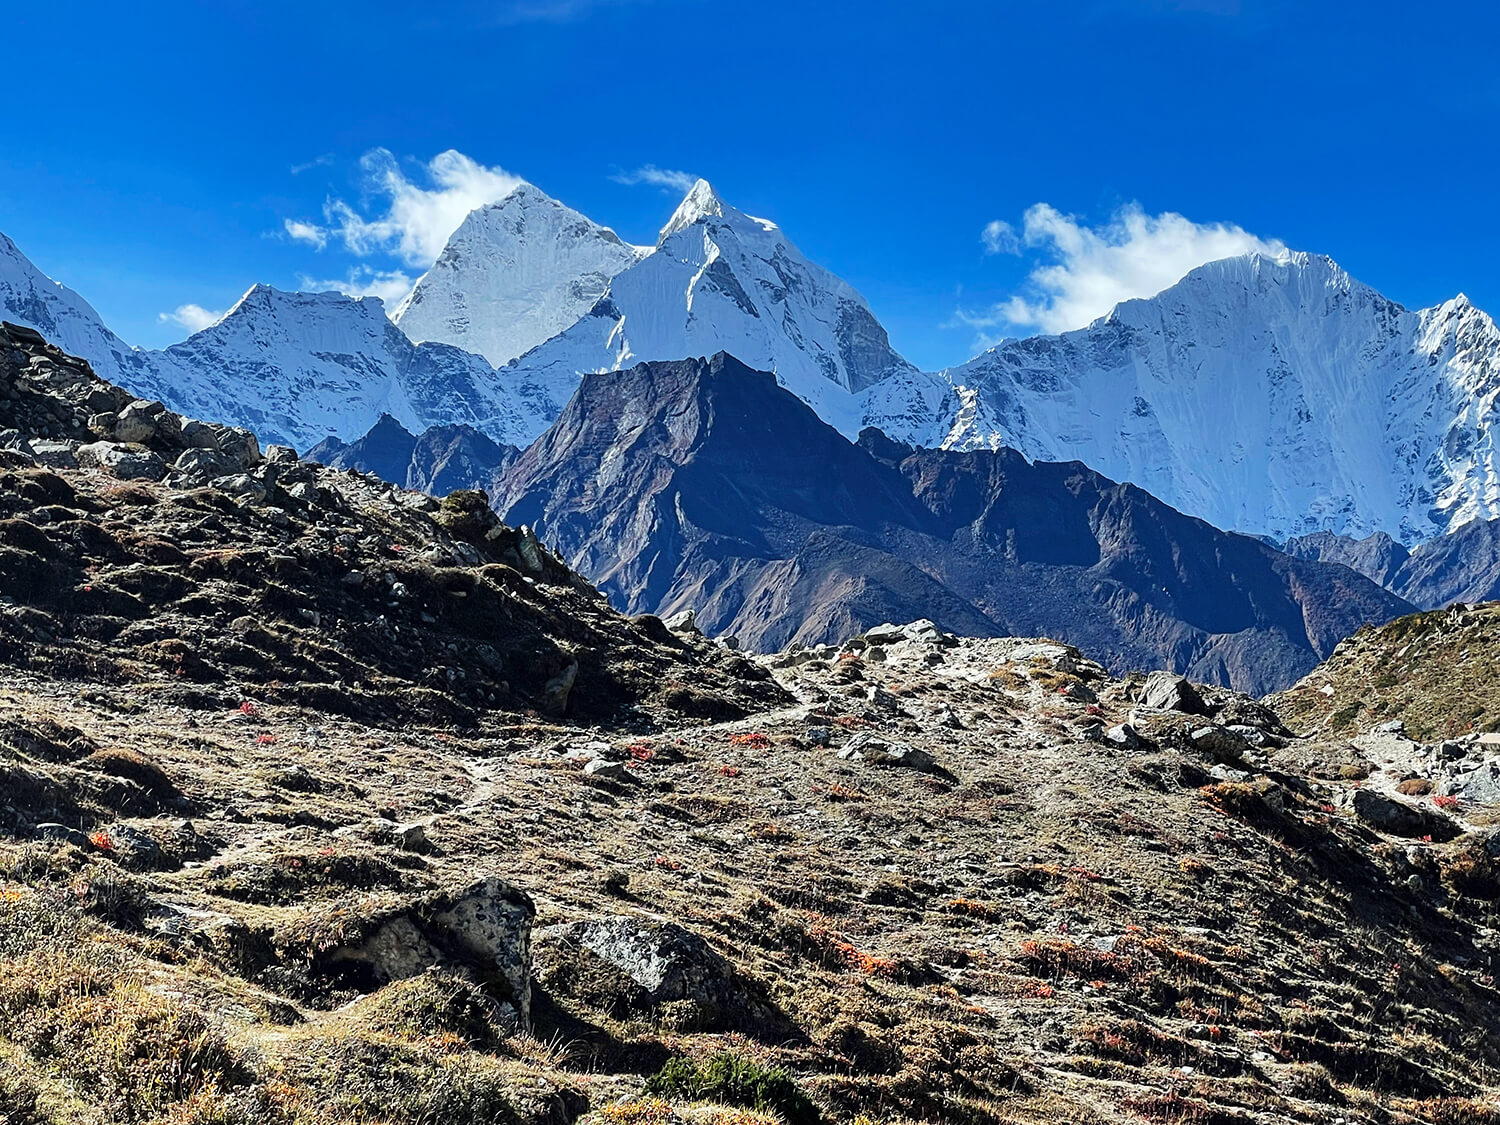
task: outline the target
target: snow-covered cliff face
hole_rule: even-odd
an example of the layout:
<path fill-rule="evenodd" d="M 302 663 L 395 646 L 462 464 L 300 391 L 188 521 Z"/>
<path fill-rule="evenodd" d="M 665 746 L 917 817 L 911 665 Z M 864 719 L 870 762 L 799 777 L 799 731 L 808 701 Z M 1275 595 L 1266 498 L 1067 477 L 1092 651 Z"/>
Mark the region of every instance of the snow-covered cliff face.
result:
<path fill-rule="evenodd" d="M 1472 520 L 1500 515 L 1500 493 L 1493 433 L 1500 382 L 1500 335 L 1493 321 L 1461 297 L 1422 312 L 1410 312 L 1353 279 L 1327 257 L 1295 253 L 1276 258 L 1248 255 L 1206 264 L 1154 298 L 1126 302 L 1084 329 L 1056 336 L 1007 341 L 946 375 L 958 390 L 960 408 L 950 430 L 896 435 L 959 448 L 1011 445 L 1033 460 L 1080 460 L 1102 473 L 1137 484 L 1171 505 L 1224 528 L 1282 538 L 1326 529 L 1359 538 L 1381 530 L 1411 545 Z"/>
<path fill-rule="evenodd" d="M 362 436 L 386 413 L 417 433 L 433 425 L 463 422 L 504 442 L 508 435 L 530 432 L 554 415 L 551 402 L 538 405 L 481 357 L 446 344 L 413 344 L 387 317 L 380 298 L 353 298 L 333 292 L 290 293 L 259 285 L 252 288 L 220 322 L 163 351 L 146 353 L 147 369 L 127 385 L 137 393 L 159 399 L 175 410 L 252 427 L 265 440 L 284 442 L 303 450 L 330 436 Z"/>
<path fill-rule="evenodd" d="M 66 352 L 87 359 L 103 379 L 128 387 L 132 385 L 133 378 L 144 366 L 143 356 L 106 327 L 97 313 L 78 293 L 50 279 L 30 261 L 8 237 L 0 232 L 0 318 L 33 328 Z"/>
<path fill-rule="evenodd" d="M 449 240 L 440 257 L 391 316 L 414 342 L 433 341 L 450 344 L 484 356 L 492 365 L 504 364 L 574 324 L 606 292 L 610 279 L 642 258 L 650 249 L 627 245 L 615 234 L 530 185 L 524 183 L 503 199 L 472 211 Z"/>
<path fill-rule="evenodd" d="M 264 441 L 287 443 L 304 450 L 331 435 L 352 438 L 364 434 L 387 412 L 418 432 L 435 425 L 463 422 L 503 442 L 540 431 L 557 415 L 563 403 L 536 397 L 478 356 L 442 343 L 413 344 L 387 317 L 379 298 L 357 299 L 335 293 L 290 293 L 255 285 L 218 323 L 163 351 L 134 349 L 109 330 L 81 296 L 47 278 L 6 238 L 0 234 L 0 318 L 33 327 L 67 351 L 87 359 L 100 375 L 185 415 L 252 427 Z"/>
<path fill-rule="evenodd" d="M 555 396 L 576 386 L 578 373 L 621 370 L 642 361 L 702 357 L 725 350 L 751 368 L 775 372 L 780 383 L 814 407 L 829 422 L 852 436 L 862 425 L 865 399 L 859 393 L 885 381 L 921 379 L 918 372 L 892 349 L 886 333 L 855 289 L 803 256 L 774 223 L 746 215 L 723 202 L 707 182 L 698 181 L 662 230 L 654 252 L 610 281 L 609 290 L 575 325 L 516 361 L 520 379 L 547 387 Z M 914 409 L 913 400 L 900 398 L 896 409 Z M 938 424 L 930 410 L 923 421 Z"/>

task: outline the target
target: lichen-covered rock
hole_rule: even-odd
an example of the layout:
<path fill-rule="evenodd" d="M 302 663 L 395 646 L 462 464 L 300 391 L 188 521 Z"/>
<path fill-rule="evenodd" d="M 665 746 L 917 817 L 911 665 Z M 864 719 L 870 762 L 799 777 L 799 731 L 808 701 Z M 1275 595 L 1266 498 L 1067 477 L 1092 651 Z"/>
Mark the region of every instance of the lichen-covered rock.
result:
<path fill-rule="evenodd" d="M 552 926 L 537 935 L 538 978 L 554 993 L 570 996 L 618 1017 L 651 1013 L 683 1029 L 726 1030 L 761 1025 L 775 1018 L 775 1008 L 700 936 L 676 924 L 616 916 Z"/>

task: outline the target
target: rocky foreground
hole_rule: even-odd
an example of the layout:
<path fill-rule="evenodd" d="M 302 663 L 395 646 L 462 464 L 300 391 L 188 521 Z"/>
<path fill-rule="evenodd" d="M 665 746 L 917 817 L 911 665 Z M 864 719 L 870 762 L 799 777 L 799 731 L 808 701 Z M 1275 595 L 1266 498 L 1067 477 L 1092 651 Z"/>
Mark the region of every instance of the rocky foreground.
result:
<path fill-rule="evenodd" d="M 845 643 L 750 660 L 679 621 L 621 617 L 527 533 L 500 525 L 477 495 L 429 501 L 130 399 L 27 332 L 0 339 L 0 778 L 0 1121 L 32 1123 L 591 1123 L 1236 1121 L 1500 1122 L 1494 796 L 1469 786 L 1500 763 L 1482 729 L 1432 729 L 1348 707 L 1371 696 L 1350 655 L 1377 651 L 1364 635 L 1291 694 L 1265 703 L 1162 673 L 1116 679 L 1075 649 L 1046 640 L 959 640 L 925 623 L 879 628 Z M 1489 617 L 1443 623 L 1442 642 L 1482 646 Z"/>

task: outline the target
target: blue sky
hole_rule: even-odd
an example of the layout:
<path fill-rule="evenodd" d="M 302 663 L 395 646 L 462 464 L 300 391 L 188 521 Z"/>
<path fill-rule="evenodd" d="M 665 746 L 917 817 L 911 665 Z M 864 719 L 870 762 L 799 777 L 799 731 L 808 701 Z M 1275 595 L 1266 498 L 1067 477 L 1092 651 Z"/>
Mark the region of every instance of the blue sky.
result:
<path fill-rule="evenodd" d="M 9 9 L 6 38 L 25 63 L 7 85 L 9 128 L 0 150 L 0 225 L 43 270 L 82 292 L 126 340 L 157 347 L 187 334 L 168 314 L 186 305 L 221 311 L 257 280 L 292 289 L 309 281 L 391 289 L 391 274 L 420 274 L 422 247 L 459 194 L 521 176 L 637 242 L 649 242 L 676 202 L 675 189 L 628 179 L 643 166 L 705 176 L 740 209 L 777 220 L 803 251 L 859 287 L 908 359 L 931 369 L 964 360 L 985 337 L 1066 326 L 1196 258 L 1245 245 L 1284 245 L 1331 254 L 1361 279 L 1414 308 L 1465 291 L 1482 307 L 1500 313 L 1499 240 L 1494 221 L 1500 89 L 1494 58 L 1500 19 L 1489 4 L 1287 3 L 1252 0 L 1093 0 L 1052 4 L 673 0 L 501 0 L 489 3 L 66 3 Z M 342 199 L 370 227 L 360 254 L 335 235 L 323 247 L 288 236 L 287 219 L 324 225 L 327 202 Z M 374 173 L 393 169 L 411 207 L 396 216 Z M 473 163 L 448 163 L 456 189 L 433 184 L 430 161 L 451 149 Z"/>

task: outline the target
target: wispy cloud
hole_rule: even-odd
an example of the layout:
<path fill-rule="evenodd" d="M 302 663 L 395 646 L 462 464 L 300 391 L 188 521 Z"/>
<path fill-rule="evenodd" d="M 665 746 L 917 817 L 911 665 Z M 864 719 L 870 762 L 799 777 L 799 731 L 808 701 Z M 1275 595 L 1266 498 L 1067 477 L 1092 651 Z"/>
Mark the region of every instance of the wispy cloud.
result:
<path fill-rule="evenodd" d="M 693 187 L 699 177 L 685 171 L 658 168 L 653 164 L 646 164 L 632 171 L 623 171 L 612 174 L 609 178 L 615 182 L 627 185 L 647 184 L 661 187 L 664 191 L 685 193 Z"/>
<path fill-rule="evenodd" d="M 334 157 L 332 153 L 326 153 L 306 162 L 292 165 L 289 170 L 292 175 L 296 176 L 318 167 L 331 166 L 334 162 Z"/>
<path fill-rule="evenodd" d="M 303 242 L 313 246 L 320 251 L 326 247 L 328 239 L 328 232 L 323 228 L 315 224 L 298 220 L 286 219 L 284 225 L 287 235 L 295 241 Z"/>
<path fill-rule="evenodd" d="M 196 333 L 218 322 L 225 315 L 225 311 L 212 311 L 192 302 L 178 306 L 174 311 L 158 313 L 158 323 L 172 323 L 188 329 L 190 333 Z"/>
<path fill-rule="evenodd" d="M 413 277 L 401 270 L 376 270 L 366 266 L 357 266 L 345 278 L 334 280 L 320 280 L 304 275 L 299 278 L 299 288 L 305 291 L 332 291 L 341 292 L 353 297 L 375 296 L 381 298 L 387 307 L 388 314 L 411 290 L 415 282 Z"/>
<path fill-rule="evenodd" d="M 1171 211 L 1149 216 L 1137 203 L 1120 208 L 1105 224 L 1091 227 L 1043 202 L 1026 210 L 1018 247 L 1038 251 L 1042 257 L 1027 277 L 1026 292 L 981 310 L 958 309 L 955 320 L 980 331 L 979 342 L 987 347 L 1001 337 L 1000 330 L 1058 332 L 1081 328 L 1124 300 L 1155 295 L 1204 262 L 1251 252 L 1279 255 L 1287 249 L 1281 241 L 1263 239 L 1232 223 L 1199 224 Z M 997 244 L 1004 247 L 1004 228 L 996 231 Z M 984 229 L 984 242 L 989 246 L 992 223 Z"/>
<path fill-rule="evenodd" d="M 448 239 L 471 210 L 507 196 L 523 180 L 499 167 L 488 167 L 455 150 L 446 150 L 421 167 L 420 183 L 408 177 L 392 153 L 382 148 L 367 152 L 361 161 L 369 195 L 384 200 L 373 214 L 366 215 L 345 200 L 331 197 L 324 203 L 322 224 L 300 219 L 287 219 L 284 225 L 287 235 L 321 250 L 335 239 L 356 256 L 391 253 L 407 265 L 425 269 L 434 261 Z"/>
<path fill-rule="evenodd" d="M 568 23 L 584 18 L 601 9 L 645 2 L 648 0 L 505 0 L 489 13 L 487 22 L 494 26 L 508 26 L 535 23 Z"/>
<path fill-rule="evenodd" d="M 1021 250 L 1021 242 L 1013 226 L 1008 222 L 996 219 L 986 224 L 981 233 L 981 240 L 987 254 L 1019 254 Z"/>

